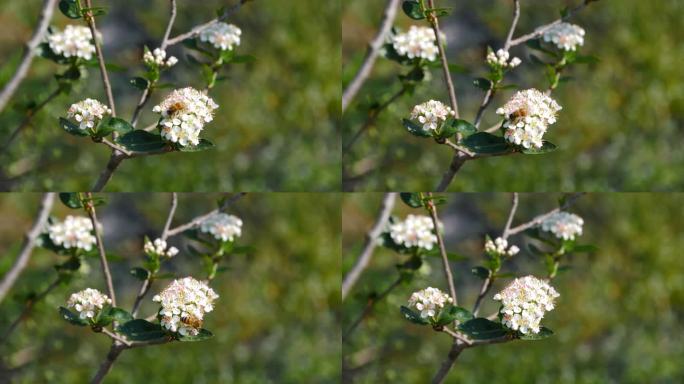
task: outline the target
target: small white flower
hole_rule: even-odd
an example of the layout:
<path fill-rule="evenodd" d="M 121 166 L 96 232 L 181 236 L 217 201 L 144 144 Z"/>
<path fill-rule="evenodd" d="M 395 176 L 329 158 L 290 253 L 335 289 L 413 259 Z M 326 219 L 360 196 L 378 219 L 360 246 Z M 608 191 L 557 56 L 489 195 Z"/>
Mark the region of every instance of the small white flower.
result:
<path fill-rule="evenodd" d="M 67 58 L 72 57 L 82 58 L 86 60 L 90 60 L 95 52 L 95 46 L 93 40 L 92 34 L 89 28 L 84 26 L 67 25 L 64 31 L 47 35 L 48 44 L 50 48 L 55 54 L 63 56 Z"/>
<path fill-rule="evenodd" d="M 163 240 L 158 238 L 153 241 L 146 241 L 144 245 L 144 252 L 151 256 L 154 255 L 161 257 L 171 258 L 176 255 L 179 251 L 176 247 L 167 247 L 167 243 Z"/>
<path fill-rule="evenodd" d="M 486 58 L 487 64 L 495 68 L 500 68 L 504 69 L 508 68 L 512 69 L 516 67 L 521 64 L 521 60 L 517 57 L 513 57 L 509 62 L 510 55 L 509 52 L 502 49 L 499 49 L 496 53 L 492 51 L 489 52 Z"/>
<path fill-rule="evenodd" d="M 582 46 L 584 43 L 585 30 L 578 25 L 562 22 L 551 27 L 543 33 L 543 40 L 547 42 L 551 42 L 556 45 L 559 49 L 567 51 L 575 51 L 578 46 Z"/>
<path fill-rule="evenodd" d="M 201 31 L 199 37 L 201 41 L 210 43 L 216 48 L 222 50 L 231 50 L 240 45 L 242 30 L 235 25 L 218 22 Z"/>
<path fill-rule="evenodd" d="M 449 107 L 439 101 L 434 100 L 430 100 L 426 102 L 415 106 L 411 113 L 411 119 L 416 120 L 420 123 L 425 131 L 436 130 L 446 121 L 449 116 L 454 116 L 454 111 Z"/>
<path fill-rule="evenodd" d="M 439 51 L 437 46 L 435 34 L 433 28 L 425 27 L 411 26 L 408 32 L 394 35 L 389 38 L 395 50 L 399 55 L 408 57 L 409 59 L 420 58 L 430 61 L 436 60 Z"/>
<path fill-rule="evenodd" d="M 453 299 L 447 294 L 436 288 L 428 287 L 428 288 L 413 293 L 409 299 L 408 304 L 409 308 L 414 308 L 419 311 L 422 318 L 432 318 L 436 317 L 446 304 L 453 302 Z"/>
<path fill-rule="evenodd" d="M 437 237 L 434 232 L 434 225 L 432 219 L 427 216 L 421 216 L 409 214 L 404 221 L 393 223 L 389 228 L 389 232 L 391 237 L 396 244 L 404 246 L 408 248 L 415 247 L 431 250 L 437 241 Z"/>
<path fill-rule="evenodd" d="M 205 314 L 213 310 L 213 303 L 219 296 L 205 283 L 197 280 L 191 277 L 184 278 L 175 280 L 159 294 L 154 296 L 153 301 L 161 304 L 161 308 L 159 312 L 162 327 L 172 332 L 177 332 L 182 335 L 197 335 L 202 325 Z"/>
<path fill-rule="evenodd" d="M 165 68 L 169 68 L 175 65 L 178 61 L 176 57 L 172 56 L 166 59 L 167 54 L 166 51 L 159 48 L 155 48 L 152 52 L 148 50 L 144 53 L 143 60 L 147 66 L 152 68 L 156 67 Z"/>
<path fill-rule="evenodd" d="M 57 222 L 49 226 L 47 230 L 48 235 L 53 243 L 58 246 L 68 249 L 75 248 L 86 251 L 90 251 L 96 242 L 96 238 L 93 234 L 93 227 L 92 222 L 89 218 L 85 217 L 67 216 L 63 222 Z"/>
<path fill-rule="evenodd" d="M 218 240 L 224 241 L 232 241 L 237 237 L 241 236 L 243 221 L 236 216 L 231 215 L 224 213 L 217 213 L 212 215 L 200 223 L 200 232 L 209 233 Z"/>
<path fill-rule="evenodd" d="M 543 145 L 542 139 L 548 128 L 548 126 L 556 122 L 556 115 L 558 111 L 562 109 L 553 99 L 541 92 L 535 89 L 527 89 L 529 90 L 519 91 L 502 107 L 496 110 L 496 113 L 503 116 L 505 120 L 503 126 L 505 130 L 504 135 L 505 139 L 513 144 L 528 148 L 535 147 L 540 149 Z"/>
<path fill-rule="evenodd" d="M 493 241 L 490 239 L 487 240 L 485 244 L 485 250 L 487 253 L 498 254 L 498 255 L 511 257 L 515 255 L 519 252 L 519 248 L 514 245 L 508 246 L 508 241 L 500 237 L 498 237 Z"/>
<path fill-rule="evenodd" d="M 502 315 L 502 324 L 510 329 L 518 331 L 523 334 L 536 334 L 540 332 L 540 323 L 544 316 L 545 312 L 553 310 L 555 305 L 555 299 L 560 296 L 556 290 L 546 282 L 533 276 L 528 276 L 516 279 L 500 292 L 492 297 L 496 301 L 501 301 L 502 305 L 500 312 Z"/>
<path fill-rule="evenodd" d="M 98 312 L 106 305 L 111 304 L 111 299 L 104 294 L 95 289 L 87 288 L 87 289 L 72 294 L 67 302 L 67 307 L 75 309 L 78 313 L 81 319 L 91 319 L 97 316 Z"/>
<path fill-rule="evenodd" d="M 88 98 L 87 99 L 71 105 L 67 112 L 67 117 L 73 119 L 78 123 L 81 130 L 93 130 L 102 119 L 107 115 L 111 115 L 111 109 L 97 100 Z"/>
<path fill-rule="evenodd" d="M 159 127 L 163 138 L 171 142 L 180 144 L 182 146 L 193 146 L 198 145 L 200 140 L 199 136 L 205 125 L 213 120 L 213 111 L 219 107 L 212 99 L 203 93 L 191 87 L 175 90 L 170 94 L 158 105 L 153 108 L 154 112 L 161 114 L 162 118 L 159 123 Z"/>
<path fill-rule="evenodd" d="M 553 233 L 557 238 L 565 240 L 574 240 L 577 236 L 581 235 L 584 222 L 580 216 L 567 212 L 560 211 L 553 214 L 546 218 L 541 224 L 541 230 Z"/>

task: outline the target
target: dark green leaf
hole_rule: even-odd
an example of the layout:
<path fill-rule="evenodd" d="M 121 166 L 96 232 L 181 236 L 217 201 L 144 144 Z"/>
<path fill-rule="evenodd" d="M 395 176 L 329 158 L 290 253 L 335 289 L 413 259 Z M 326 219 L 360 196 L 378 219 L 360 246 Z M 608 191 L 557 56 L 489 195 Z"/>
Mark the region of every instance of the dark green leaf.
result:
<path fill-rule="evenodd" d="M 134 130 L 134 128 L 131 124 L 124 120 L 119 118 L 113 117 L 109 117 L 101 122 L 96 132 L 95 136 L 101 138 L 107 136 L 113 132 L 117 132 L 121 135 L 125 135 L 125 134 Z"/>
<path fill-rule="evenodd" d="M 511 149 L 503 137 L 497 136 L 484 132 L 479 132 L 466 137 L 461 143 L 470 150 L 478 154 L 503 154 L 511 151 Z"/>
<path fill-rule="evenodd" d="M 68 252 L 62 247 L 55 245 L 52 241 L 47 233 L 45 233 L 40 235 L 37 239 L 37 246 L 41 247 L 62 255 Z"/>
<path fill-rule="evenodd" d="M 490 275 L 490 270 L 484 267 L 480 266 L 476 266 L 471 269 L 471 273 L 476 276 L 482 279 L 487 279 Z"/>
<path fill-rule="evenodd" d="M 58 194 L 61 202 L 66 206 L 73 209 L 78 209 L 83 207 L 81 200 L 78 193 L 74 192 L 63 192 Z"/>
<path fill-rule="evenodd" d="M 65 320 L 74 325 L 80 326 L 84 326 L 88 325 L 88 321 L 84 319 L 81 319 L 80 317 L 64 307 L 59 307 L 59 312 L 60 314 Z"/>
<path fill-rule="evenodd" d="M 522 147 L 521 152 L 525 154 L 532 155 L 543 154 L 552 152 L 556 150 L 557 146 L 552 143 L 548 141 L 543 141 L 542 146 L 541 148 L 532 147 L 530 148 L 523 148 Z"/>
<path fill-rule="evenodd" d="M 149 85 L 149 81 L 144 78 L 140 77 L 134 77 L 129 81 L 131 85 L 140 90 L 145 90 Z"/>
<path fill-rule="evenodd" d="M 79 128 L 79 126 L 64 118 L 59 117 L 59 121 L 60 127 L 70 134 L 78 136 L 89 136 L 89 134 L 87 130 L 83 130 Z"/>
<path fill-rule="evenodd" d="M 403 65 L 409 65 L 415 61 L 407 57 L 399 54 L 394 48 L 392 44 L 389 43 L 384 45 L 380 52 L 384 57 L 388 59 L 396 62 Z"/>
<path fill-rule="evenodd" d="M 425 18 L 425 16 L 418 1 L 412 0 L 407 0 L 402 3 L 402 8 L 405 14 L 410 18 L 416 20 L 420 20 Z"/>
<path fill-rule="evenodd" d="M 475 318 L 459 325 L 458 329 L 465 333 L 471 338 L 477 340 L 491 339 L 503 337 L 507 334 L 507 330 L 499 323 L 491 321 L 485 318 Z"/>
<path fill-rule="evenodd" d="M 71 19 L 77 19 L 81 18 L 80 8 L 77 0 L 61 0 L 59 3 L 59 8 L 62 13 L 67 17 Z"/>
<path fill-rule="evenodd" d="M 126 322 L 118 327 L 118 331 L 126 336 L 129 340 L 138 341 L 146 341 L 164 338 L 166 334 L 159 324 L 154 324 L 142 319 L 137 319 Z"/>
<path fill-rule="evenodd" d="M 407 119 L 402 119 L 402 122 L 405 128 L 412 134 L 419 137 L 432 137 L 432 136 L 431 132 L 425 131 L 422 126 L 420 126 Z"/>
<path fill-rule="evenodd" d="M 400 197 L 403 202 L 410 207 L 415 208 L 419 208 L 423 206 L 423 203 L 421 198 L 420 193 L 401 192 Z"/>
<path fill-rule="evenodd" d="M 195 146 L 182 146 L 178 145 L 177 147 L 178 151 L 183 152 L 197 152 L 206 150 L 214 148 L 215 146 L 213 143 L 205 139 L 200 139 L 200 142 Z"/>
<path fill-rule="evenodd" d="M 123 309 L 115 307 L 110 308 L 108 315 L 113 319 L 111 320 L 115 321 L 121 324 L 126 323 L 133 320 L 133 316 L 130 313 Z"/>
<path fill-rule="evenodd" d="M 437 320 L 435 325 L 442 326 L 446 325 L 455 321 L 458 321 L 462 323 L 473 319 L 472 313 L 466 309 L 461 307 L 450 305 L 442 310 Z"/>
<path fill-rule="evenodd" d="M 547 338 L 553 335 L 553 331 L 547 328 L 542 326 L 539 333 L 535 334 L 529 334 L 525 335 L 525 334 L 518 333 L 518 338 L 522 340 L 539 340 Z"/>
<path fill-rule="evenodd" d="M 473 81 L 473 85 L 478 88 L 485 91 L 489 90 L 492 86 L 492 82 L 490 80 L 483 78 L 478 78 Z"/>
<path fill-rule="evenodd" d="M 402 245 L 395 243 L 391 236 L 387 231 L 380 236 L 380 241 L 381 245 L 385 247 L 401 254 L 405 254 L 410 253 L 410 249 Z"/>
<path fill-rule="evenodd" d="M 200 329 L 197 335 L 191 336 L 193 335 L 186 335 L 184 336 L 179 334 L 177 338 L 178 341 L 185 342 L 192 342 L 205 340 L 210 338 L 213 337 L 213 333 L 205 329 Z"/>
<path fill-rule="evenodd" d="M 131 151 L 140 152 L 157 152 L 163 150 L 168 144 L 163 140 L 159 134 L 156 134 L 142 130 L 133 130 L 122 136 L 116 142 Z"/>
<path fill-rule="evenodd" d="M 404 306 L 401 306 L 401 311 L 405 318 L 409 321 L 416 324 L 421 325 L 425 325 L 429 324 L 428 320 L 424 318 L 423 318 L 418 314 L 410 309 Z"/>
<path fill-rule="evenodd" d="M 448 118 L 441 130 L 445 130 L 448 126 L 455 132 L 461 133 L 465 137 L 469 136 L 477 132 L 477 128 L 469 122 L 465 120 L 452 118 Z"/>
<path fill-rule="evenodd" d="M 71 257 L 65 262 L 61 264 L 55 265 L 55 269 L 60 272 L 65 272 L 76 271 L 80 268 L 81 264 L 81 263 L 78 257 Z"/>
<path fill-rule="evenodd" d="M 143 268 L 139 267 L 136 267 L 130 270 L 130 274 L 142 281 L 146 280 L 149 277 L 150 273 L 149 271 Z"/>

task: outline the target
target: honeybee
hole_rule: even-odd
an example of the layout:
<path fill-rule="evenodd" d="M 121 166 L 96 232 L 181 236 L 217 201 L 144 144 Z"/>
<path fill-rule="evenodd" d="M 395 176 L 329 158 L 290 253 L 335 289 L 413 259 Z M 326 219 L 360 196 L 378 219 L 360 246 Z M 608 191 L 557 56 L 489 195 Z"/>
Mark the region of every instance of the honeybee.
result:
<path fill-rule="evenodd" d="M 196 328 L 201 328 L 203 323 L 200 319 L 194 317 L 194 316 L 189 315 L 181 318 L 181 321 L 186 325 Z"/>
<path fill-rule="evenodd" d="M 515 119 L 522 118 L 528 115 L 528 111 L 524 108 L 520 108 L 520 109 L 514 112 L 511 116 L 512 117 Z"/>
<path fill-rule="evenodd" d="M 168 110 L 168 114 L 171 115 L 172 115 L 176 112 L 181 110 L 185 108 L 184 104 L 180 102 L 177 102 L 169 106 Z"/>

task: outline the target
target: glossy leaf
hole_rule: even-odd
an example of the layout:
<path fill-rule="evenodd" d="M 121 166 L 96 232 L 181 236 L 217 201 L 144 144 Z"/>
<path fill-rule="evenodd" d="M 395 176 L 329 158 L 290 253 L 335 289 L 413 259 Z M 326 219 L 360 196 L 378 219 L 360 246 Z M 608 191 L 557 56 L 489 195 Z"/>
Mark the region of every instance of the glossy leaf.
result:
<path fill-rule="evenodd" d="M 134 77 L 128 82 L 136 88 L 140 90 L 144 90 L 149 86 L 149 82 L 147 79 L 140 77 Z"/>
<path fill-rule="evenodd" d="M 527 334 L 527 335 L 519 333 L 518 338 L 522 340 L 539 340 L 547 338 L 553 335 L 553 331 L 547 328 L 542 326 L 539 333 L 535 334 Z"/>
<path fill-rule="evenodd" d="M 542 146 L 541 148 L 531 147 L 533 148 L 523 148 L 522 147 L 521 152 L 525 154 L 532 155 L 543 154 L 552 152 L 556 150 L 557 146 L 552 143 L 548 141 L 543 141 Z"/>
<path fill-rule="evenodd" d="M 117 132 L 118 134 L 123 135 L 134 130 L 134 128 L 131 124 L 124 120 L 119 118 L 114 117 L 110 117 L 102 121 L 98 127 L 97 131 L 95 136 L 101 138 L 107 136 L 113 132 Z"/>
<path fill-rule="evenodd" d="M 84 319 L 82 319 L 76 314 L 64 307 L 59 307 L 59 312 L 63 319 L 74 325 L 80 326 L 84 326 L 88 325 L 88 321 Z"/>
<path fill-rule="evenodd" d="M 427 319 L 423 318 L 418 314 L 407 307 L 405 306 L 401 306 L 401 311 L 405 318 L 409 321 L 415 324 L 421 325 L 425 325 L 429 324 L 429 323 Z"/>
<path fill-rule="evenodd" d="M 63 192 L 59 194 L 60 201 L 69 208 L 74 209 L 79 209 L 83 207 L 81 200 L 78 193 L 74 192 Z"/>
<path fill-rule="evenodd" d="M 89 136 L 89 134 L 87 130 L 82 130 L 79 126 L 64 118 L 59 117 L 59 124 L 62 129 L 71 134 L 77 136 Z"/>
<path fill-rule="evenodd" d="M 436 325 L 441 326 L 446 325 L 455 321 L 458 321 L 462 323 L 473 319 L 472 313 L 466 309 L 461 307 L 450 305 L 442 310 L 435 324 Z"/>
<path fill-rule="evenodd" d="M 458 329 L 465 333 L 471 338 L 477 340 L 493 339 L 505 336 L 509 332 L 499 323 L 491 321 L 485 318 L 475 318 L 459 325 Z"/>
<path fill-rule="evenodd" d="M 138 341 L 145 341 L 165 338 L 166 333 L 159 324 L 154 324 L 142 319 L 137 319 L 126 322 L 118 327 L 118 331 L 126 336 L 129 340 Z"/>
<path fill-rule="evenodd" d="M 425 18 L 425 16 L 418 1 L 412 0 L 407 0 L 402 3 L 402 9 L 407 16 L 412 19 L 417 20 L 421 20 Z"/>
<path fill-rule="evenodd" d="M 177 147 L 178 151 L 183 152 L 198 152 L 214 148 L 215 146 L 213 143 L 205 139 L 200 139 L 198 145 L 194 146 L 182 146 L 178 145 Z"/>
<path fill-rule="evenodd" d="M 423 203 L 421 198 L 420 193 L 402 192 L 401 191 L 400 196 L 400 197 L 403 202 L 410 207 L 415 208 L 419 208 L 423 206 Z"/>
<path fill-rule="evenodd" d="M 484 78 L 478 78 L 473 81 L 473 85 L 478 88 L 484 91 L 491 89 L 493 83 L 489 80 Z"/>
<path fill-rule="evenodd" d="M 59 3 L 59 8 L 62 13 L 67 17 L 71 19 L 77 19 L 81 18 L 81 15 L 79 7 L 78 0 L 61 0 Z"/>
<path fill-rule="evenodd" d="M 442 128 L 444 130 L 446 127 L 450 127 L 454 133 L 461 133 L 465 137 L 469 136 L 478 132 L 477 128 L 468 121 L 460 119 L 450 118 L 449 117 Z"/>
<path fill-rule="evenodd" d="M 193 335 L 186 335 L 184 336 L 179 334 L 177 338 L 178 341 L 185 342 L 189 342 L 202 341 L 210 338 L 213 337 L 213 333 L 205 329 L 200 329 L 197 335 L 191 336 Z"/>
<path fill-rule="evenodd" d="M 142 281 L 146 280 L 150 275 L 149 271 L 143 268 L 139 267 L 134 267 L 136 268 L 133 268 L 129 271 L 131 275 Z"/>
<path fill-rule="evenodd" d="M 510 147 L 503 137 L 497 136 L 484 132 L 479 132 L 466 137 L 461 143 L 470 150 L 478 154 L 503 154 L 511 151 Z"/>
<path fill-rule="evenodd" d="M 163 150 L 168 144 L 162 139 L 160 135 L 142 130 L 133 130 L 122 136 L 116 142 L 131 151 L 140 152 L 157 152 Z"/>
<path fill-rule="evenodd" d="M 402 122 L 405 128 L 412 134 L 419 137 L 432 137 L 432 136 L 431 132 L 425 131 L 422 126 L 418 125 L 411 121 L 407 119 L 402 119 Z"/>
<path fill-rule="evenodd" d="M 482 279 L 487 279 L 490 275 L 490 270 L 484 267 L 480 266 L 476 266 L 471 269 L 471 273 L 476 276 Z"/>

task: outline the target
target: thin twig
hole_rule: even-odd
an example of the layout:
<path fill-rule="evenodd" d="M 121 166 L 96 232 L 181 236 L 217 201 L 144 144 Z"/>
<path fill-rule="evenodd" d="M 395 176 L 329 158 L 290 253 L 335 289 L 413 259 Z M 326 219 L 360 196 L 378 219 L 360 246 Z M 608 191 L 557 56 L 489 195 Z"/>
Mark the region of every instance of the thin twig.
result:
<path fill-rule="evenodd" d="M 465 163 L 467 159 L 465 156 L 460 153 L 456 153 L 453 157 L 447 170 L 444 174 L 440 182 L 434 191 L 439 192 L 444 192 L 448 187 L 452 181 L 455 175 Z"/>
<path fill-rule="evenodd" d="M 544 214 L 538 216 L 526 223 L 517 226 L 510 229 L 508 233 L 510 237 L 511 236 L 524 231 L 530 228 L 537 226 L 547 218 L 552 215 L 560 211 L 568 208 L 574 204 L 581 196 L 586 193 L 582 192 L 580 193 L 576 193 L 571 196 L 567 199 L 563 205 L 548 212 Z"/>
<path fill-rule="evenodd" d="M 244 192 L 241 192 L 232 196 L 224 202 L 220 208 L 211 211 L 205 214 L 199 216 L 195 218 L 187 223 L 180 225 L 167 231 L 167 237 L 172 237 L 177 235 L 189 229 L 193 228 L 198 225 L 209 217 L 219 212 L 223 211 L 234 202 L 242 197 L 248 193 Z"/>
<path fill-rule="evenodd" d="M 101 328 L 101 332 L 105 334 L 111 338 L 112 340 L 117 341 L 129 347 L 133 344 L 127 340 L 119 335 L 111 331 L 106 328 Z"/>
<path fill-rule="evenodd" d="M 433 223 L 435 235 L 436 235 L 441 256 L 446 280 L 447 280 L 450 294 L 453 301 L 453 305 L 458 305 L 457 294 L 449 261 L 442 234 L 439 229 L 440 227 L 436 207 L 432 198 L 432 193 L 428 192 L 427 194 L 428 200 L 426 204 L 427 209 L 430 214 Z"/>
<path fill-rule="evenodd" d="M 93 384 L 100 384 L 103 380 L 105 376 L 109 373 L 113 364 L 122 352 L 128 347 L 115 341 L 112 345 L 105 359 L 101 364 L 98 370 L 93 378 L 90 383 Z"/>
<path fill-rule="evenodd" d="M 104 144 L 112 149 L 116 151 L 119 151 L 129 157 L 134 153 L 130 151 L 129 151 L 123 147 L 117 144 L 112 142 L 105 138 L 103 138 L 99 141 L 103 144 Z"/>
<path fill-rule="evenodd" d="M 427 18 L 431 25 L 434 31 L 439 52 L 444 77 L 449 95 L 451 106 L 454 112 L 455 118 L 459 118 L 459 110 L 454 85 L 450 73 L 444 45 L 442 39 L 442 34 L 439 28 L 439 22 L 434 13 L 430 12 Z M 428 0 L 428 5 L 430 9 L 435 9 L 434 0 Z M 458 134 L 459 140 L 460 142 L 460 134 Z"/>
<path fill-rule="evenodd" d="M 109 107 L 112 111 L 111 115 L 116 118 L 116 109 L 111 84 L 108 75 L 102 50 L 101 44 L 98 39 L 99 34 L 95 23 L 95 19 L 91 11 L 87 11 L 84 17 L 90 29 L 92 34 L 101 75 L 106 94 L 108 101 Z M 87 8 L 92 9 L 92 0 L 85 0 L 86 6 Z"/>
<path fill-rule="evenodd" d="M 519 193 L 515 191 L 512 195 L 512 204 L 506 224 L 502 233 L 502 239 L 507 240 L 510 234 L 510 229 L 516 212 L 519 204 Z"/>
<path fill-rule="evenodd" d="M 443 327 L 438 330 L 442 332 L 449 334 L 452 338 L 459 340 L 465 344 L 470 346 L 473 342 L 473 341 L 461 334 L 454 331 L 450 329 L 446 326 Z"/>
<path fill-rule="evenodd" d="M 440 366 L 440 368 L 433 378 L 432 381 L 433 384 L 439 384 L 443 383 L 447 375 L 458 357 L 463 350 L 465 346 L 457 341 L 454 341 L 450 350 L 446 358 Z"/>
<path fill-rule="evenodd" d="M 344 112 L 352 101 L 370 75 L 375 62 L 383 45 L 385 44 L 387 36 L 391 29 L 395 19 L 400 1 L 398 0 L 387 0 L 378 32 L 370 43 L 364 59 L 359 70 L 343 92 L 342 101 L 342 112 Z"/>
<path fill-rule="evenodd" d="M 451 141 L 447 139 L 446 139 L 444 143 L 446 145 L 458 152 L 461 152 L 466 155 L 470 157 L 473 157 L 477 155 L 466 148 Z"/>
<path fill-rule="evenodd" d="M 162 232 L 161 239 L 165 241 L 167 239 L 171 224 L 177 208 L 178 202 L 178 194 L 174 191 L 171 195 L 171 205 L 167 219 L 164 228 Z"/>
<path fill-rule="evenodd" d="M 113 284 L 102 237 L 102 231 L 97 219 L 96 211 L 93 204 L 91 192 L 86 193 L 85 209 L 91 220 L 97 243 L 101 266 L 105 280 L 109 297 L 112 302 L 112 306 L 116 306 L 116 299 Z"/>
<path fill-rule="evenodd" d="M 45 193 L 41 201 L 40 206 L 32 227 L 26 234 L 18 255 L 13 265 L 0 281 L 0 303 L 2 301 L 16 281 L 19 276 L 26 266 L 29 260 L 38 238 L 44 229 L 46 223 L 53 205 L 55 193 Z"/>
<path fill-rule="evenodd" d="M 33 297 L 27 300 L 26 304 L 24 308 L 20 314 L 10 325 L 3 333 L 0 337 L 0 345 L 4 344 L 20 323 L 27 318 L 29 314 L 35 305 L 46 296 L 60 284 L 62 280 L 59 277 L 45 289 Z"/>
<path fill-rule="evenodd" d="M 36 28 L 31 38 L 26 44 L 20 63 L 12 77 L 0 92 L 0 113 L 2 111 L 18 88 L 20 84 L 27 75 L 32 61 L 36 54 L 36 50 L 38 46 L 43 40 L 52 17 L 57 0 L 44 0 Z"/>
<path fill-rule="evenodd" d="M 381 208 L 376 219 L 375 223 L 366 236 L 366 242 L 361 253 L 352 268 L 343 279 L 342 288 L 342 300 L 344 301 L 359 278 L 370 262 L 374 250 L 377 245 L 377 241 L 379 237 L 385 229 L 392 210 L 395 203 L 397 193 L 391 192 L 385 194 L 382 203 Z"/>
<path fill-rule="evenodd" d="M 167 46 L 172 46 L 181 42 L 186 39 L 191 38 L 198 34 L 205 29 L 217 23 L 225 20 L 232 14 L 236 12 L 240 9 L 242 5 L 253 0 L 242 0 L 237 4 L 232 6 L 225 9 L 223 13 L 218 17 L 211 20 L 203 24 L 197 26 L 193 28 L 189 31 L 185 33 L 181 34 L 169 39 L 168 40 Z"/>

